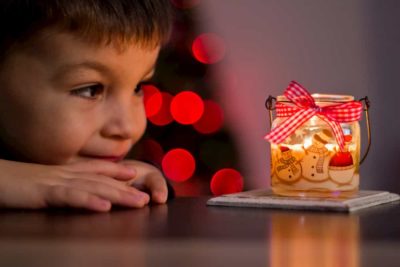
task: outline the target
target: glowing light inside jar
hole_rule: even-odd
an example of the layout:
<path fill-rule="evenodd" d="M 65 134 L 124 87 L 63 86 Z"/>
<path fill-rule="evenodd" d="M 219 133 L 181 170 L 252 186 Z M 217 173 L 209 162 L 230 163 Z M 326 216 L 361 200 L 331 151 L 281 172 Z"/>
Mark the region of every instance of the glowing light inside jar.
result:
<path fill-rule="evenodd" d="M 333 151 L 335 152 L 339 150 L 338 147 L 338 145 L 334 144 L 326 144 L 325 146 L 329 151 Z"/>
<path fill-rule="evenodd" d="M 304 147 L 305 149 L 309 148 L 312 144 L 312 138 L 310 137 L 306 137 L 304 140 Z"/>

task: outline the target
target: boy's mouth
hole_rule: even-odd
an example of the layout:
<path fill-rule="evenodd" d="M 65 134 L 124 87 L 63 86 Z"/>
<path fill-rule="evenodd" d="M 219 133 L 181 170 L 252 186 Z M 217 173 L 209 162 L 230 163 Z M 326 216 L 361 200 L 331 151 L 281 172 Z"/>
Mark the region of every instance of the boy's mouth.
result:
<path fill-rule="evenodd" d="M 93 158 L 109 161 L 116 162 L 122 161 L 121 160 L 124 158 L 122 157 L 117 157 L 107 156 L 103 157 L 101 156 L 97 156 Z"/>
<path fill-rule="evenodd" d="M 126 155 L 124 154 L 125 155 L 117 156 L 105 156 L 89 155 L 85 155 L 85 157 L 90 158 L 103 160 L 115 162 L 119 162 L 119 161 L 123 160 Z"/>

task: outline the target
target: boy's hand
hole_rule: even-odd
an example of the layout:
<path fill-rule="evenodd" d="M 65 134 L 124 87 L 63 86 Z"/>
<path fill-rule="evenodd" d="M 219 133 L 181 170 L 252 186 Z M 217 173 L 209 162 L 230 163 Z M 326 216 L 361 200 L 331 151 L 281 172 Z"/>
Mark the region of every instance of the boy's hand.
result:
<path fill-rule="evenodd" d="M 0 207 L 19 208 L 71 207 L 87 209 L 97 211 L 109 211 L 112 205 L 131 207 L 142 207 L 149 203 L 149 195 L 131 186 L 126 182 L 132 180 L 151 190 L 153 200 L 157 202 L 165 202 L 166 196 L 166 188 L 160 179 L 147 164 L 143 165 L 131 160 L 128 165 L 100 160 L 91 160 L 64 165 L 44 165 L 0 160 Z M 132 166 L 138 168 L 137 172 Z"/>
<path fill-rule="evenodd" d="M 155 203 L 166 203 L 168 195 L 168 190 L 166 181 L 163 175 L 160 170 L 153 166 L 149 164 L 140 161 L 132 160 L 125 160 L 121 162 L 121 164 L 135 169 L 137 173 L 136 177 L 128 181 L 128 185 L 129 184 L 142 191 L 148 192 L 151 196 L 151 200 Z"/>

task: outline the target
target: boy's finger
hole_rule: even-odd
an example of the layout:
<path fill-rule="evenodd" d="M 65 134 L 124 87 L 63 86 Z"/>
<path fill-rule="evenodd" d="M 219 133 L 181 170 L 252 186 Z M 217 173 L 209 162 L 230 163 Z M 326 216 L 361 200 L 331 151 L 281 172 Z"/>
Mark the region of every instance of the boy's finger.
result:
<path fill-rule="evenodd" d="M 48 207 L 67 207 L 80 208 L 87 209 L 100 212 L 105 212 L 111 210 L 111 205 L 110 201 L 101 198 L 97 196 L 81 190 L 58 185 L 48 187 L 45 196 L 45 201 Z"/>
<path fill-rule="evenodd" d="M 109 200 L 113 204 L 129 207 L 138 208 L 144 207 L 149 201 L 149 196 L 145 193 L 141 192 L 135 188 L 131 188 L 127 191 L 118 189 L 107 184 L 99 181 L 95 181 L 78 179 L 69 179 L 67 183 L 69 187 L 77 188 L 95 195 L 103 199 Z"/>
<path fill-rule="evenodd" d="M 144 179 L 142 184 L 141 185 L 145 187 L 148 191 L 150 191 L 151 196 L 151 200 L 156 203 L 165 203 L 168 197 L 168 190 L 166 182 L 164 177 L 161 175 L 157 173 L 151 173 Z M 135 185 L 135 183 L 132 184 Z"/>
<path fill-rule="evenodd" d="M 135 168 L 131 165 L 125 165 L 107 161 L 103 160 L 90 160 L 86 161 L 78 162 L 67 165 L 75 171 L 82 172 L 87 172 L 99 174 L 111 177 L 118 180 L 129 180 L 135 177 L 137 173 Z"/>
<path fill-rule="evenodd" d="M 120 181 L 105 175 L 92 173 L 78 172 L 76 172 L 71 174 L 66 178 L 62 180 L 61 185 L 68 186 L 70 186 L 73 182 L 74 184 L 74 180 L 87 181 L 92 181 L 101 184 L 103 184 L 110 188 L 113 188 L 128 192 L 129 193 L 136 193 L 137 190 L 128 185 L 125 181 Z"/>

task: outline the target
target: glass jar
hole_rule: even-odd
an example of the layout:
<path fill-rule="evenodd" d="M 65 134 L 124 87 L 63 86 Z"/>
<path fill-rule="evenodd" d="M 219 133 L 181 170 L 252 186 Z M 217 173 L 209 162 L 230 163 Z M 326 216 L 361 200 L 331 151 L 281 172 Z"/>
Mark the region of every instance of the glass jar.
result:
<path fill-rule="evenodd" d="M 326 121 L 315 115 L 297 128 L 282 142 L 278 144 L 271 143 L 271 186 L 272 190 L 275 194 L 287 196 L 332 197 L 344 197 L 352 195 L 358 191 L 359 186 L 360 140 L 360 127 L 358 121 L 340 123 L 344 136 L 344 148 L 340 149 L 332 129 Z M 335 95 L 313 94 L 312 96 L 317 106 L 322 108 L 328 106 L 336 105 L 348 102 L 354 101 L 354 97 L 345 95 Z M 276 102 L 290 108 L 295 105 L 284 96 L 278 96 Z M 282 124 L 288 117 L 279 117 L 279 113 L 277 118 L 272 121 L 271 130 Z M 272 112 L 269 117 L 272 119 Z"/>

